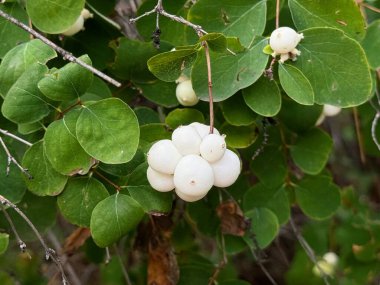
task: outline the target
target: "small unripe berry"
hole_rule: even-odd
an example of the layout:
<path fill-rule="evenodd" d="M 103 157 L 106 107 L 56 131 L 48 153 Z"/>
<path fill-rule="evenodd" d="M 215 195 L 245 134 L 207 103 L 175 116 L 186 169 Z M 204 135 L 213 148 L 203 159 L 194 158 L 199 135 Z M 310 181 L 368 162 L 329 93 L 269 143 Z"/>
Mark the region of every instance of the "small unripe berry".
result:
<path fill-rule="evenodd" d="M 175 170 L 174 175 L 174 184 L 177 190 L 187 195 L 194 196 L 200 196 L 204 195 L 212 188 L 214 181 L 214 175 L 211 167 L 209 163 L 198 155 L 189 154 L 191 155 L 184 156 L 179 162 Z"/>
<path fill-rule="evenodd" d="M 184 106 L 192 106 L 198 103 L 199 100 L 194 91 L 192 87 L 192 85 L 191 80 L 186 80 L 179 83 L 176 88 L 176 96 L 180 104 Z"/>
<path fill-rule="evenodd" d="M 200 152 L 200 145 L 202 141 L 198 133 L 193 127 L 189 126 L 181 126 L 174 130 L 174 131 L 172 135 L 172 141 L 175 147 L 177 148 L 181 155 L 195 154 L 199 154 Z"/>
<path fill-rule="evenodd" d="M 240 173 L 241 169 L 240 160 L 238 156 L 233 152 L 231 150 L 227 149 L 221 159 L 211 164 L 212 169 L 214 173 L 214 185 L 218 187 L 227 187 L 232 185 L 237 179 Z"/>
<path fill-rule="evenodd" d="M 178 196 L 183 200 L 187 202 L 194 202 L 200 200 L 206 196 L 207 195 L 207 191 L 205 194 L 196 196 L 188 195 L 180 191 L 176 188 L 175 191 Z"/>
<path fill-rule="evenodd" d="M 169 174 L 173 174 L 176 167 L 182 156 L 178 151 L 174 145 L 171 140 L 161 140 L 152 145 L 152 146 L 148 152 L 147 157 L 149 166 L 155 170 L 162 173 Z"/>
<path fill-rule="evenodd" d="M 83 30 L 84 24 L 84 19 L 82 15 L 80 15 L 77 19 L 75 23 L 69 28 L 65 31 L 61 33 L 66 36 L 71 36 Z"/>
<path fill-rule="evenodd" d="M 334 266 L 336 266 L 338 263 L 339 257 L 333 252 L 329 252 L 323 255 L 323 259 L 329 263 L 330 264 Z"/>
<path fill-rule="evenodd" d="M 162 173 L 154 170 L 153 168 L 149 167 L 148 166 L 147 173 L 147 178 L 151 186 L 156 190 L 160 192 L 167 192 L 172 190 L 175 188 L 173 179 L 173 175 L 167 174 Z"/>
<path fill-rule="evenodd" d="M 318 266 L 316 264 L 313 268 L 312 271 L 316 276 L 321 277 L 324 275 L 330 276 L 330 277 L 334 275 L 335 271 L 335 266 L 334 266 L 330 264 L 326 261 L 325 260 L 321 260 L 317 262 Z"/>
<path fill-rule="evenodd" d="M 202 139 L 209 134 L 210 128 L 210 126 L 196 122 L 195 122 L 188 125 L 194 127 Z M 215 134 L 216 134 L 220 135 L 219 131 L 215 128 L 213 130 L 214 135 Z"/>
<path fill-rule="evenodd" d="M 273 51 L 277 54 L 285 54 L 293 51 L 303 37 L 303 35 L 302 34 L 298 34 L 296 31 L 291 28 L 287 27 L 280 27 L 272 32 L 269 43 Z"/>
<path fill-rule="evenodd" d="M 222 158 L 226 150 L 226 146 L 225 137 L 217 134 L 208 134 L 208 135 L 204 137 L 200 145 L 200 150 L 201 156 L 209 162 L 215 162 Z"/>

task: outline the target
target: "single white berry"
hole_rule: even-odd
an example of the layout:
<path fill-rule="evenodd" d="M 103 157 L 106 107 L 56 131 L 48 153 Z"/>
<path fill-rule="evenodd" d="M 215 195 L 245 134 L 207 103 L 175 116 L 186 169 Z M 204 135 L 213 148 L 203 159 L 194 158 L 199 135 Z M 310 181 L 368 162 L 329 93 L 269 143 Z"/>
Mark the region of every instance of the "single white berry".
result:
<path fill-rule="evenodd" d="M 177 99 L 181 105 L 186 106 L 192 106 L 198 103 L 199 100 L 194 91 L 192 87 L 192 85 L 191 80 L 186 80 L 184 81 L 179 83 L 176 88 L 176 95 Z"/>
<path fill-rule="evenodd" d="M 323 114 L 328 117 L 335 116 L 341 112 L 341 108 L 339 107 L 327 104 L 326 103 L 323 107 Z"/>
<path fill-rule="evenodd" d="M 178 84 L 188 80 L 190 79 L 186 76 L 187 75 L 181 74 L 180 77 L 179 76 L 175 82 Z"/>
<path fill-rule="evenodd" d="M 179 162 L 175 170 L 174 175 L 174 184 L 177 190 L 187 195 L 194 196 L 201 196 L 206 194 L 212 188 L 214 181 L 214 176 L 213 171 L 209 163 L 201 157 L 197 155 L 189 154 L 191 155 L 184 156 Z"/>
<path fill-rule="evenodd" d="M 85 21 L 86 20 L 90 18 L 93 18 L 93 15 L 88 9 L 84 8 L 81 12 L 81 14 Z"/>
<path fill-rule="evenodd" d="M 150 167 L 159 172 L 167 174 L 173 174 L 176 167 L 182 156 L 178 151 L 174 145 L 171 140 L 161 140 L 155 143 L 154 143 L 148 152 L 147 157 L 148 163 Z"/>
<path fill-rule="evenodd" d="M 227 149 L 221 159 L 211 164 L 212 169 L 214 173 L 214 185 L 218 187 L 227 187 L 233 184 L 237 179 L 240 173 L 241 169 L 240 160 L 238 156 L 232 151 Z"/>
<path fill-rule="evenodd" d="M 77 19 L 75 23 L 69 28 L 65 31 L 61 33 L 66 36 L 71 36 L 83 30 L 84 24 L 84 19 L 82 15 L 80 15 Z"/>
<path fill-rule="evenodd" d="M 223 156 L 226 150 L 226 145 L 225 138 L 224 134 L 223 136 L 216 134 L 208 134 L 208 135 L 204 137 L 200 145 L 200 152 L 201 156 L 209 162 L 215 162 L 221 159 Z"/>
<path fill-rule="evenodd" d="M 312 271 L 315 275 L 319 277 L 323 277 L 325 275 L 332 277 L 334 275 L 335 271 L 335 266 L 334 266 L 330 264 L 326 261 L 325 260 L 321 260 L 316 263 L 318 264 L 314 266 L 312 270 Z"/>
<path fill-rule="evenodd" d="M 174 130 L 172 134 L 172 141 L 174 145 L 180 153 L 182 155 L 195 154 L 199 154 L 200 152 L 200 145 L 202 141 L 202 140 L 197 132 L 193 127 L 189 126 L 181 126 Z"/>
<path fill-rule="evenodd" d="M 338 263 L 339 258 L 338 257 L 334 252 L 329 252 L 323 255 L 323 259 L 329 263 L 330 264 L 334 266 L 336 266 Z"/>
<path fill-rule="evenodd" d="M 160 192 L 167 192 L 172 190 L 175 188 L 173 179 L 173 175 L 167 174 L 162 173 L 157 171 L 150 167 L 148 167 L 147 172 L 147 178 L 151 186 L 156 190 Z"/>
<path fill-rule="evenodd" d="M 196 129 L 196 130 L 202 139 L 209 134 L 210 130 L 210 126 L 196 122 L 192 123 L 188 126 L 191 126 Z M 214 135 L 215 134 L 216 134 L 220 135 L 219 131 L 215 128 L 213 130 Z"/>
<path fill-rule="evenodd" d="M 293 52 L 296 47 L 300 41 L 302 38 L 303 40 L 303 34 L 299 34 L 294 30 L 292 28 L 286 27 L 280 27 L 272 32 L 269 43 L 273 51 L 277 54 L 285 54 L 291 52 Z"/>
<path fill-rule="evenodd" d="M 317 126 L 321 125 L 324 121 L 326 117 L 323 112 L 322 112 L 317 120 L 315 124 L 315 126 Z"/>
<path fill-rule="evenodd" d="M 200 200 L 206 196 L 207 195 L 207 191 L 205 194 L 196 196 L 186 194 L 180 191 L 176 188 L 175 191 L 178 196 L 183 200 L 187 202 L 194 202 Z"/>

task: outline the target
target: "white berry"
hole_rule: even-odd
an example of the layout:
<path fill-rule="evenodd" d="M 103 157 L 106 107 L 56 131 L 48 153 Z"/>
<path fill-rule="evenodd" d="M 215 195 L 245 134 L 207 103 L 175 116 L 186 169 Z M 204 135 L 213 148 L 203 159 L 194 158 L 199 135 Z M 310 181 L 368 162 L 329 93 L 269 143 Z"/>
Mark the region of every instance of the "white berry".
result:
<path fill-rule="evenodd" d="M 296 60 L 296 57 L 302 53 L 295 48 L 304 37 L 303 34 L 299 34 L 291 28 L 287 27 L 280 27 L 272 32 L 269 42 L 270 46 L 273 51 L 272 56 L 280 55 L 280 62 L 282 63 L 289 59 Z"/>
<path fill-rule="evenodd" d="M 173 179 L 173 175 L 167 174 L 162 173 L 157 171 L 150 167 L 148 167 L 147 172 L 147 178 L 151 186 L 156 190 L 160 192 L 167 192 L 172 190 L 175 188 Z"/>
<path fill-rule="evenodd" d="M 174 184 L 177 190 L 187 195 L 194 196 L 200 196 L 204 195 L 212 188 L 214 181 L 214 176 L 213 171 L 209 163 L 198 155 L 189 154 L 191 155 L 184 156 L 179 162 L 175 170 L 174 175 Z"/>
<path fill-rule="evenodd" d="M 181 74 L 180 77 L 177 78 L 175 82 L 176 83 L 178 84 L 188 80 L 190 79 L 186 76 L 187 75 Z"/>
<path fill-rule="evenodd" d="M 209 134 L 210 130 L 210 126 L 196 122 L 192 123 L 188 126 L 191 126 L 196 129 L 196 130 L 202 139 Z M 213 130 L 214 135 L 215 134 L 220 134 L 218 130 L 215 127 Z"/>
<path fill-rule="evenodd" d="M 90 19 L 88 18 L 93 18 L 93 14 L 87 9 L 84 8 L 81 12 L 81 16 L 85 19 L 84 20 Z"/>
<path fill-rule="evenodd" d="M 214 185 L 218 187 L 227 187 L 233 184 L 237 179 L 240 173 L 241 169 L 240 160 L 238 156 L 232 151 L 227 149 L 221 159 L 211 164 L 214 174 Z"/>
<path fill-rule="evenodd" d="M 207 195 L 207 191 L 205 194 L 201 195 L 197 195 L 195 196 L 186 194 L 182 192 L 177 189 L 175 189 L 176 194 L 183 200 L 187 202 L 194 202 L 200 200 Z"/>
<path fill-rule="evenodd" d="M 172 135 L 172 141 L 175 147 L 177 148 L 181 155 L 195 154 L 199 154 L 200 152 L 200 145 L 202 141 L 202 140 L 198 133 L 193 127 L 189 126 L 181 126 L 174 130 L 174 131 Z"/>
<path fill-rule="evenodd" d="M 178 151 L 174 145 L 171 140 L 161 140 L 152 145 L 152 146 L 148 152 L 147 157 L 149 166 L 155 170 L 162 173 L 169 174 L 173 174 L 176 167 L 182 156 Z"/>
<path fill-rule="evenodd" d="M 64 35 L 67 36 L 71 36 L 83 30 L 84 24 L 84 19 L 82 15 L 80 15 L 77 19 L 75 23 L 65 31 L 61 33 Z"/>
<path fill-rule="evenodd" d="M 200 152 L 201 156 L 209 162 L 215 162 L 222 158 L 226 150 L 226 146 L 225 137 L 217 134 L 208 134 L 208 135 L 204 137 L 200 145 Z"/>
<path fill-rule="evenodd" d="M 339 107 L 327 104 L 326 103 L 323 107 L 323 114 L 328 117 L 335 116 L 341 112 L 341 108 Z"/>
<path fill-rule="evenodd" d="M 329 252 L 323 255 L 323 259 L 329 263 L 331 265 L 336 266 L 338 263 L 339 258 L 338 257 L 334 252 Z"/>
<path fill-rule="evenodd" d="M 180 104 L 184 106 L 192 106 L 198 103 L 199 100 L 194 91 L 192 87 L 192 85 L 191 80 L 186 80 L 179 83 L 176 88 L 176 96 Z"/>
<path fill-rule="evenodd" d="M 323 277 L 325 275 L 330 276 L 330 277 L 334 275 L 335 271 L 335 267 L 324 260 L 321 260 L 316 263 L 318 264 L 314 266 L 312 270 L 312 271 L 315 275 L 319 277 Z"/>

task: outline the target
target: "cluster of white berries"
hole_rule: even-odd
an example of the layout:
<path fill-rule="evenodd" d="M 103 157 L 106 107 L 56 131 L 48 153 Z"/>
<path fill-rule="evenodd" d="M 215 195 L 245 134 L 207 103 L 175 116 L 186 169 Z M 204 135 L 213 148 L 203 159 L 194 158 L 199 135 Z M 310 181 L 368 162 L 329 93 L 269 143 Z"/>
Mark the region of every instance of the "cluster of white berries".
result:
<path fill-rule="evenodd" d="M 214 127 L 213 133 L 209 134 L 210 127 L 206 125 L 198 123 L 191 123 L 193 124 L 178 127 L 172 134 L 172 140 L 161 140 L 153 144 L 148 153 L 147 158 L 149 166 L 147 170 L 147 177 L 150 184 L 155 190 L 162 192 L 167 192 L 175 189 L 176 194 L 182 199 L 188 202 L 193 202 L 201 199 L 206 195 L 213 185 L 219 187 L 227 187 L 233 184 L 239 176 L 241 168 L 239 157 L 232 151 L 226 149 L 225 136 L 220 134 Z"/>
<path fill-rule="evenodd" d="M 82 30 L 84 30 L 84 24 L 85 20 L 86 20 L 93 17 L 93 15 L 89 10 L 85 9 L 84 8 L 74 24 L 65 31 L 61 33 L 66 36 L 71 36 L 81 31 Z"/>
<path fill-rule="evenodd" d="M 197 97 L 195 92 L 192 87 L 192 83 L 191 80 L 184 75 L 181 75 L 176 81 L 178 84 L 176 88 L 176 95 L 177 99 L 181 105 L 186 106 L 192 106 L 196 105 L 199 101 L 198 97 Z"/>
<path fill-rule="evenodd" d="M 279 63 L 283 63 L 290 58 L 294 61 L 301 53 L 296 47 L 298 44 L 304 37 L 302 33 L 298 34 L 296 31 L 291 28 L 287 27 L 280 27 L 272 32 L 269 43 L 271 48 L 273 51 L 272 56 L 275 57 L 280 54 L 280 58 Z"/>
<path fill-rule="evenodd" d="M 339 259 L 337 255 L 333 252 L 329 252 L 325 254 L 324 253 L 322 260 L 319 260 L 312 270 L 315 275 L 319 277 L 321 277 L 325 275 L 330 276 L 330 277 L 334 275 L 338 264 Z"/>

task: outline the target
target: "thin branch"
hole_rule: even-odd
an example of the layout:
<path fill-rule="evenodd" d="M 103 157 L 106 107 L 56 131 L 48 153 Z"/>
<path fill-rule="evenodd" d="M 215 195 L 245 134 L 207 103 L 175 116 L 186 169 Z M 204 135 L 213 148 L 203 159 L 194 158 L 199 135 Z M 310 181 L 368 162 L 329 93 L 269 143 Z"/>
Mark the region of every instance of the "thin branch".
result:
<path fill-rule="evenodd" d="M 260 146 L 259 147 L 255 152 L 252 157 L 252 160 L 255 160 L 263 151 L 265 147 L 268 143 L 269 137 L 269 135 L 267 131 L 267 120 L 265 117 L 262 121 L 263 137 L 263 141 L 262 141 Z"/>
<path fill-rule="evenodd" d="M 104 180 L 105 181 L 115 188 L 118 193 L 121 189 L 121 186 L 118 185 L 113 182 L 102 174 L 94 169 L 93 172 L 94 173 Z"/>
<path fill-rule="evenodd" d="M 211 63 L 209 50 L 208 45 L 206 41 L 204 41 L 203 44 L 205 51 L 206 60 L 207 68 L 208 84 L 209 104 L 210 125 L 210 129 L 209 133 L 212 134 L 214 129 L 214 117 L 213 102 L 212 85 L 212 80 Z"/>
<path fill-rule="evenodd" d="M 32 230 L 41 244 L 45 251 L 45 256 L 46 260 L 50 259 L 55 263 L 59 270 L 60 271 L 63 285 L 65 285 L 69 284 L 65 273 L 63 269 L 63 267 L 58 256 L 54 250 L 48 247 L 46 243 L 34 225 L 29 219 L 17 206 L 1 195 L 0 196 L 0 202 L 4 205 L 8 206 L 14 209 L 29 226 Z"/>
<path fill-rule="evenodd" d="M 75 57 L 73 54 L 60 47 L 39 33 L 10 15 L 1 10 L 0 11 L 0 16 L 4 18 L 15 25 L 23 29 L 49 46 L 62 55 L 65 60 L 76 63 L 81 66 L 85 68 L 98 76 L 104 80 L 112 84 L 117 87 L 121 87 L 121 83 L 115 80 L 97 69 Z"/>
<path fill-rule="evenodd" d="M 11 229 L 15 236 L 20 249 L 23 253 L 25 252 L 26 248 L 27 247 L 25 242 L 21 239 L 17 231 L 13 222 L 3 205 L 1 203 L 1 208 L 5 217 L 6 218 L 8 222 L 11 227 Z M 28 253 L 29 258 L 31 258 L 31 257 Z"/>
<path fill-rule="evenodd" d="M 317 259 L 313 250 L 301 234 L 298 230 L 292 218 L 290 218 L 290 224 L 295 235 L 300 244 L 310 259 L 322 274 L 322 278 L 324 282 L 326 285 L 330 285 L 329 281 L 328 280 L 327 275 L 324 271 L 319 265 Z"/>
<path fill-rule="evenodd" d="M 120 31 L 121 30 L 121 26 L 117 23 L 109 18 L 105 16 L 94 7 L 87 1 L 86 4 L 93 12 L 105 21 L 114 27 L 118 30 Z"/>
<path fill-rule="evenodd" d="M 353 110 L 353 114 L 355 127 L 358 144 L 360 157 L 361 162 L 364 164 L 366 163 L 366 159 L 364 151 L 363 140 L 363 138 L 361 130 L 359 117 L 358 112 L 356 107 L 355 107 L 351 110 Z"/>
<path fill-rule="evenodd" d="M 0 138 L 0 143 L 7 155 L 8 159 L 6 171 L 6 175 L 8 176 L 10 172 L 10 167 L 11 163 L 15 164 L 20 170 L 23 173 L 29 178 L 27 179 L 31 179 L 33 178 L 32 176 L 27 169 L 23 168 L 18 162 L 11 154 L 5 143 L 1 137 Z"/>
<path fill-rule="evenodd" d="M 280 0 L 276 0 L 276 29 L 280 28 L 279 27 L 280 10 Z"/>
<path fill-rule="evenodd" d="M 277 283 L 262 263 L 261 259 L 257 256 L 253 247 L 249 246 L 251 252 L 258 265 L 263 272 L 271 283 L 273 285 L 278 285 Z"/>
<path fill-rule="evenodd" d="M 380 113 L 378 112 L 377 112 L 374 119 L 373 118 L 371 129 L 371 135 L 374 142 L 379 150 L 380 152 L 380 144 L 377 138 L 376 133 L 376 129 L 378 122 L 380 118 Z"/>
<path fill-rule="evenodd" d="M 117 255 L 120 266 L 125 280 L 127 285 L 132 285 L 132 283 L 130 279 L 129 275 L 125 267 L 124 263 L 122 259 L 121 254 L 116 244 L 114 246 L 115 254 Z"/>
<path fill-rule="evenodd" d="M 380 13 L 380 9 L 370 5 L 363 2 L 362 3 L 361 1 L 360 6 L 362 6 L 377 13 Z"/>
<path fill-rule="evenodd" d="M 18 141 L 30 147 L 30 146 L 34 145 L 33 144 L 13 134 L 6 130 L 0 129 L 0 133 L 1 133 Z"/>

